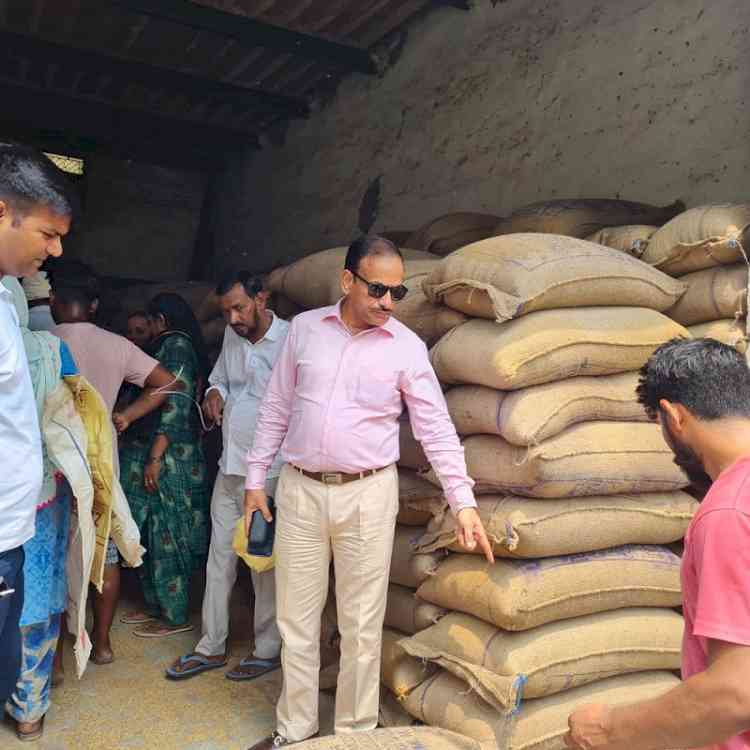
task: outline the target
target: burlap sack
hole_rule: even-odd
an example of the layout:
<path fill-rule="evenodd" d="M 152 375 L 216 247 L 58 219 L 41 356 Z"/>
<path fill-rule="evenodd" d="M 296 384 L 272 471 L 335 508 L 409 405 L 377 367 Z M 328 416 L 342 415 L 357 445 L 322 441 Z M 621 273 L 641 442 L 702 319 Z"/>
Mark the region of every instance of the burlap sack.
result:
<path fill-rule="evenodd" d="M 341 734 L 308 740 L 298 745 L 299 750 L 481 750 L 480 744 L 469 738 L 452 732 L 424 726 L 378 729 L 367 732 L 357 732 L 350 734 Z"/>
<path fill-rule="evenodd" d="M 440 263 L 423 284 L 424 291 L 433 302 L 441 303 L 474 317 L 481 317 L 501 322 L 540 310 L 602 305 L 638 307 L 664 310 L 674 305 L 685 289 L 682 284 L 636 259 L 608 247 L 573 238 L 550 234 L 515 234 L 483 240 L 458 250 Z"/>
<path fill-rule="evenodd" d="M 646 250 L 649 238 L 659 227 L 651 225 L 625 225 L 605 228 L 587 237 L 588 241 L 607 246 L 640 259 Z"/>
<path fill-rule="evenodd" d="M 417 598 L 414 590 L 397 584 L 389 583 L 386 611 L 384 625 L 389 628 L 411 635 L 432 626 L 448 612 L 444 609 Z"/>
<path fill-rule="evenodd" d="M 681 214 L 655 232 L 650 239 L 642 260 L 673 276 L 681 276 L 690 272 L 719 265 L 735 263 L 744 260 L 750 227 L 750 204 L 717 204 L 693 208 Z"/>
<path fill-rule="evenodd" d="M 381 666 L 381 681 L 397 698 L 403 699 L 416 687 L 437 671 L 435 665 L 416 659 L 405 652 L 398 643 L 403 638 L 403 634 L 387 628 L 383 630 Z"/>
<path fill-rule="evenodd" d="M 746 331 L 746 322 L 744 318 L 738 319 L 727 319 L 714 321 L 691 326 L 688 329 L 692 338 L 711 338 L 722 342 L 735 348 L 741 353 L 746 353 L 748 341 Z"/>
<path fill-rule="evenodd" d="M 596 552 L 534 560 L 499 560 L 492 566 L 476 555 L 453 554 L 441 563 L 435 575 L 429 576 L 416 592 L 420 598 L 442 607 L 470 614 L 506 630 L 526 630 L 551 622 L 626 607 L 675 607 L 680 605 L 680 559 L 664 547 L 633 545 Z"/>
<path fill-rule="evenodd" d="M 502 324 L 484 320 L 471 320 L 448 333 L 431 349 L 431 361 L 440 380 L 448 384 L 464 383 L 484 385 L 503 390 L 514 390 L 575 376 L 614 374 L 639 369 L 658 346 L 673 338 L 690 336 L 683 327 L 658 312 L 642 308 L 612 307 L 590 307 L 576 309 L 539 311 Z"/>
<path fill-rule="evenodd" d="M 436 571 L 438 565 L 445 555 L 440 552 L 425 554 L 415 554 L 413 545 L 424 532 L 424 528 L 414 527 L 403 527 L 397 525 L 395 535 L 389 578 L 390 582 L 415 589 L 432 574 Z"/>
<path fill-rule="evenodd" d="M 540 500 L 509 496 L 484 495 L 477 497 L 478 511 L 497 557 L 534 558 L 581 553 L 629 544 L 666 544 L 682 538 L 698 506 L 697 502 L 686 492 L 675 492 Z M 462 552 L 456 538 L 457 527 L 454 515 L 448 514 L 432 522 L 414 548 L 420 552 L 431 552 L 441 549 Z M 482 554 L 478 547 L 474 553 Z"/>
<path fill-rule="evenodd" d="M 616 675 L 652 670 L 677 670 L 680 666 L 684 619 L 673 610 L 654 608 L 631 608 L 595 614 L 548 624 L 525 632 L 508 633 L 470 615 L 452 612 L 435 625 L 410 638 L 399 640 L 403 651 L 419 659 L 427 659 L 467 682 L 486 701 L 501 711 L 514 710 L 522 700 L 544 697 Z"/>
<path fill-rule="evenodd" d="M 500 220 L 493 233 L 497 235 L 526 232 L 549 233 L 584 238 L 606 227 L 640 224 L 661 226 L 686 209 L 681 200 L 663 208 L 647 204 L 620 200 L 594 198 L 596 199 L 560 199 L 534 203 L 516 210 L 508 219 Z"/>
<path fill-rule="evenodd" d="M 529 497 L 552 498 L 676 491 L 688 485 L 687 476 L 673 463 L 673 453 L 664 440 L 659 426 L 654 423 L 625 423 L 600 421 L 579 424 L 566 429 L 558 435 L 535 446 L 525 447 L 514 446 L 498 436 L 476 435 L 466 438 L 463 442 L 468 473 L 476 482 L 475 491 L 510 493 Z M 437 485 L 438 479 L 431 470 L 426 476 Z"/>
<path fill-rule="evenodd" d="M 422 471 L 427 469 L 430 465 L 420 443 L 415 439 L 408 416 L 405 412 L 399 421 L 400 430 L 399 435 L 399 451 L 400 455 L 398 461 L 398 466 L 418 471 Z"/>
<path fill-rule="evenodd" d="M 411 509 L 406 507 L 400 506 L 396 521 L 400 525 L 404 526 L 423 527 L 432 520 L 432 515 L 430 512 L 426 511 Z"/>
<path fill-rule="evenodd" d="M 398 468 L 399 482 L 399 503 L 401 508 L 429 513 L 430 516 L 441 515 L 447 509 L 447 502 L 441 488 L 428 481 L 410 469 Z"/>
<path fill-rule="evenodd" d="M 398 700 L 388 689 L 381 685 L 380 692 L 380 700 L 378 718 L 378 727 L 383 728 L 406 727 L 412 726 L 416 724 L 416 720 L 406 712 L 401 701 Z"/>
<path fill-rule="evenodd" d="M 495 227 L 500 220 L 498 216 L 482 213 L 458 212 L 441 216 L 429 222 L 411 235 L 405 243 L 406 247 L 427 251 L 439 256 L 444 256 L 459 248 L 493 235 Z"/>
<path fill-rule="evenodd" d="M 420 281 L 411 278 L 408 282 L 410 290 L 405 298 L 395 306 L 393 316 L 417 334 L 428 346 L 432 345 L 448 332 L 468 319 L 466 315 L 443 305 L 439 305 L 429 300 L 421 288 Z M 424 275 L 418 279 L 424 279 L 428 277 Z"/>
<path fill-rule="evenodd" d="M 636 391 L 638 372 L 631 372 L 608 376 L 572 378 L 510 392 L 499 391 L 483 386 L 457 386 L 445 394 L 449 411 L 459 435 L 484 434 L 498 434 L 514 445 L 532 445 L 555 436 L 568 427 L 581 422 L 598 420 L 619 421 L 649 421 L 645 411 L 637 400 Z"/>
<path fill-rule="evenodd" d="M 705 269 L 685 275 L 681 279 L 687 286 L 687 290 L 675 305 L 665 312 L 667 316 L 686 326 L 727 318 L 732 318 L 747 315 L 747 298 L 748 266 L 742 263 Z"/>
<path fill-rule="evenodd" d="M 516 715 L 505 715 L 498 712 L 468 688 L 465 682 L 446 672 L 442 672 L 426 681 L 409 695 L 404 704 L 407 711 L 416 718 L 428 724 L 453 731 L 482 743 L 483 747 L 501 750 L 566 750 L 564 738 L 568 731 L 568 718 L 572 711 L 583 705 L 594 703 L 613 705 L 634 703 L 658 697 L 679 684 L 679 679 L 669 672 L 655 671 L 614 677 L 547 697 L 524 702 Z"/>

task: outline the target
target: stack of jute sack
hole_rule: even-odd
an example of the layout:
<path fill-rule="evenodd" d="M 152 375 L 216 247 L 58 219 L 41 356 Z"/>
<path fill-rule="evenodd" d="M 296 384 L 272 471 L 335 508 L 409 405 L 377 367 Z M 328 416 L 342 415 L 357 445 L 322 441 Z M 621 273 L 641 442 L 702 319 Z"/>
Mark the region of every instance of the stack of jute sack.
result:
<path fill-rule="evenodd" d="M 649 423 L 636 398 L 637 371 L 658 345 L 689 333 L 661 313 L 679 300 L 685 285 L 625 254 L 590 242 L 557 235 L 516 234 L 479 241 L 445 258 L 423 287 L 431 301 L 451 306 L 472 318 L 440 339 L 430 354 L 439 379 L 453 387 L 447 394 L 450 413 L 463 440 L 469 472 L 476 482 L 479 510 L 498 560 L 492 567 L 479 555 L 462 554 L 455 541 L 455 523 L 440 500 L 430 507 L 434 518 L 413 546 L 417 555 L 450 552 L 418 585 L 417 600 L 441 609 L 438 621 L 396 644 L 405 652 L 438 670 L 406 693 L 403 706 L 418 720 L 511 750 L 557 750 L 562 747 L 569 712 L 578 704 L 593 701 L 614 703 L 655 696 L 678 681 L 670 672 L 678 667 L 683 620 L 672 608 L 680 604 L 679 558 L 664 546 L 682 537 L 697 504 L 683 489 L 688 481 L 677 467 L 657 425 Z M 424 462 L 417 453 L 406 461 L 418 469 Z"/>

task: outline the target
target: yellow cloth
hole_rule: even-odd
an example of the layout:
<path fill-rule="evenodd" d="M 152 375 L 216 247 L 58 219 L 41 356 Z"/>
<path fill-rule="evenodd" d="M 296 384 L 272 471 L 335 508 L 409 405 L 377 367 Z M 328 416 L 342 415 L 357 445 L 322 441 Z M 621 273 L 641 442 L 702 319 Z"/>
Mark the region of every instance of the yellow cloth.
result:
<path fill-rule="evenodd" d="M 235 529 L 233 544 L 233 548 L 235 552 L 245 563 L 249 567 L 253 570 L 260 573 L 272 569 L 275 564 L 275 549 L 270 557 L 257 556 L 248 554 L 247 551 L 248 539 L 245 530 L 245 523 L 244 516 L 238 520 Z"/>

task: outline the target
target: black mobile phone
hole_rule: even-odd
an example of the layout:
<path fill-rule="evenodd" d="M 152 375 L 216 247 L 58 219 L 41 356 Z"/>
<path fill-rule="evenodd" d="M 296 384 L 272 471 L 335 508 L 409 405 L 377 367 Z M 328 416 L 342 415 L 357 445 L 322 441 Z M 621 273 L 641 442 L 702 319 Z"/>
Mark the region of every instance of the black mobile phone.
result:
<path fill-rule="evenodd" d="M 273 552 L 275 529 L 275 504 L 273 498 L 268 498 L 268 508 L 272 516 L 272 520 L 267 522 L 260 511 L 254 512 L 251 522 L 247 550 L 248 554 L 255 556 L 266 557 L 270 557 Z"/>

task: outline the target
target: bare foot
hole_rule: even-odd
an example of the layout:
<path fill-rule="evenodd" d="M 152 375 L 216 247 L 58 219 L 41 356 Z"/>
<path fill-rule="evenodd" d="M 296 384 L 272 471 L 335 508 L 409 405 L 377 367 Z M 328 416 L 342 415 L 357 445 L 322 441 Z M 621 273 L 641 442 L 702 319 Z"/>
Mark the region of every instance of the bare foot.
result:
<path fill-rule="evenodd" d="M 114 660 L 114 656 L 111 644 L 107 643 L 106 646 L 100 647 L 96 643 L 92 644 L 92 649 L 90 659 L 95 665 L 104 665 L 111 664 Z"/>
<path fill-rule="evenodd" d="M 17 736 L 20 740 L 27 741 L 35 740 L 41 738 L 43 734 L 43 730 L 44 718 L 34 722 L 16 722 L 16 732 Z"/>

